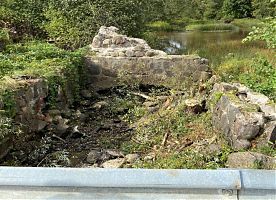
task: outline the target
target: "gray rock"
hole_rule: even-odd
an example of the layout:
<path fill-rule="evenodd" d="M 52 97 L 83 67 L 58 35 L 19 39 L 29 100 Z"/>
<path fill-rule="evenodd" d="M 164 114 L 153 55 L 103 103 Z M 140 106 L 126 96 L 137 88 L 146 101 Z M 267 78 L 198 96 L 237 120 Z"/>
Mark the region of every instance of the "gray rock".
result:
<path fill-rule="evenodd" d="M 184 103 L 186 106 L 188 110 L 189 111 L 196 114 L 202 113 L 204 110 L 202 103 L 203 102 L 199 99 L 193 98 L 191 99 L 186 99 L 184 102 Z"/>
<path fill-rule="evenodd" d="M 111 160 L 110 160 L 103 163 L 102 166 L 104 168 L 121 168 L 125 162 L 125 158 L 119 158 Z"/>
<path fill-rule="evenodd" d="M 109 103 L 108 103 L 104 101 L 102 101 L 95 103 L 92 107 L 92 108 L 101 109 L 105 107 L 109 106 Z"/>
<path fill-rule="evenodd" d="M 138 159 L 139 161 L 139 155 L 137 154 L 129 154 L 125 156 L 126 162 L 130 163 L 131 164 L 137 161 Z"/>
<path fill-rule="evenodd" d="M 118 45 L 124 44 L 126 41 L 125 37 L 121 35 L 116 35 L 118 36 L 114 36 L 112 39 L 112 43 Z"/>
<path fill-rule="evenodd" d="M 264 134 L 266 137 L 268 142 L 274 143 L 275 145 L 276 137 L 276 121 L 271 121 L 273 122 L 270 122 L 265 125 Z"/>
<path fill-rule="evenodd" d="M 270 119 L 273 120 L 275 119 L 276 121 L 276 104 L 262 104 L 264 105 L 260 105 L 260 109 L 263 113 L 264 111 L 265 116 Z"/>
<path fill-rule="evenodd" d="M 112 157 L 124 157 L 124 155 L 121 151 L 115 150 L 106 150 L 104 151 Z"/>
<path fill-rule="evenodd" d="M 102 152 L 98 150 L 92 150 L 92 152 L 91 150 L 87 156 L 87 159 L 86 159 L 88 163 L 93 164 L 101 160 L 102 156 Z"/>
<path fill-rule="evenodd" d="M 135 55 L 134 51 L 130 49 L 128 50 L 127 50 L 125 54 L 126 54 L 127 57 L 134 57 Z"/>
<path fill-rule="evenodd" d="M 113 42 L 109 39 L 106 39 L 104 40 L 102 45 L 104 46 L 102 47 L 109 47 L 109 45 Z"/>
<path fill-rule="evenodd" d="M 91 91 L 87 90 L 81 90 L 81 96 L 87 99 L 93 98 L 91 97 L 93 96 Z"/>
<path fill-rule="evenodd" d="M 226 165 L 230 168 L 249 168 L 272 169 L 276 167 L 275 164 L 275 158 L 270 157 L 263 154 L 258 153 L 254 152 L 236 152 L 238 153 L 233 153 L 229 155 Z"/>
<path fill-rule="evenodd" d="M 154 155 L 150 154 L 148 155 L 146 155 L 143 160 L 147 162 L 155 160 L 154 159 Z"/>
<path fill-rule="evenodd" d="M 40 120 L 34 120 L 32 124 L 31 122 L 31 130 L 37 131 L 41 131 L 46 127 L 48 123 L 46 121 Z"/>
<path fill-rule="evenodd" d="M 251 103 L 260 105 L 264 105 L 268 103 L 269 102 L 269 98 L 266 96 L 262 94 L 253 92 L 247 92 L 247 98 Z"/>
<path fill-rule="evenodd" d="M 93 40 L 92 45 L 93 48 L 97 48 L 101 47 L 102 43 L 102 41 L 100 37 L 99 36 L 95 36 Z"/>
<path fill-rule="evenodd" d="M 148 50 L 145 55 L 145 56 L 150 57 L 152 57 L 156 55 L 155 51 L 153 50 Z"/>
<path fill-rule="evenodd" d="M 212 93 L 216 92 L 220 92 L 225 93 L 225 92 L 234 91 L 238 89 L 236 86 L 226 83 L 222 82 L 223 83 L 215 83 L 214 87 L 213 85 Z"/>
<path fill-rule="evenodd" d="M 66 133 L 69 128 L 69 126 L 67 124 L 68 120 L 64 119 L 60 119 L 58 124 L 56 128 L 56 132 L 58 135 L 62 135 L 62 134 Z"/>
<path fill-rule="evenodd" d="M 257 112 L 256 106 L 254 105 L 242 102 L 236 97 L 232 94 L 224 94 L 216 104 L 212 112 L 212 122 L 214 127 L 218 130 L 223 132 L 226 138 L 232 146 L 234 148 L 238 150 L 241 149 L 250 147 L 250 141 L 252 140 L 259 134 L 263 127 L 265 122 L 263 113 Z"/>
<path fill-rule="evenodd" d="M 49 115 L 53 117 L 57 116 L 61 114 L 61 111 L 59 110 L 48 110 Z"/>
<path fill-rule="evenodd" d="M 145 56 L 145 52 L 141 51 L 137 51 L 133 54 L 135 54 L 135 57 L 141 57 Z"/>

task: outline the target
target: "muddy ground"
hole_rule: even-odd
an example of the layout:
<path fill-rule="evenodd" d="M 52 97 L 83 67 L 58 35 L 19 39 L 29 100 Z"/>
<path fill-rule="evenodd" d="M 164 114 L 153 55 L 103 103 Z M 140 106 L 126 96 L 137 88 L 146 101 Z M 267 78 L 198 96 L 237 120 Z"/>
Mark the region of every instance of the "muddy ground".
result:
<path fill-rule="evenodd" d="M 119 157 L 124 157 L 125 153 L 121 151 L 121 144 L 130 140 L 135 133 L 135 129 L 130 122 L 135 118 L 131 112 L 136 107 L 147 107 L 143 105 L 149 96 L 161 96 L 165 97 L 170 95 L 170 89 L 163 87 L 158 87 L 151 85 L 142 85 L 130 88 L 123 86 L 97 91 L 96 93 L 88 90 L 83 91 L 82 99 L 79 104 L 65 111 L 51 110 L 49 112 L 54 115 L 52 124 L 48 126 L 45 130 L 38 133 L 34 133 L 29 136 L 24 138 L 20 137 L 16 138 L 14 149 L 4 159 L 1 165 L 19 166 L 48 167 L 87 167 L 91 166 L 98 167 L 105 161 Z M 87 155 L 93 150 L 101 152 L 101 156 L 93 163 L 87 161 Z"/>

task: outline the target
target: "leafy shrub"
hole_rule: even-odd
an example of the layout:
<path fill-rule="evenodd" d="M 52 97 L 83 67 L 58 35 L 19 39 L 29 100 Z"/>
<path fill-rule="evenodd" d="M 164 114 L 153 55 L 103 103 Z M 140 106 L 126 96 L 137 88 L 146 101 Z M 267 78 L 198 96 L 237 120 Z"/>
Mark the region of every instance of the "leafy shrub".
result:
<path fill-rule="evenodd" d="M 66 93 L 66 87 L 70 84 L 70 98 L 75 98 L 72 100 L 77 101 L 79 96 L 79 88 L 81 83 L 80 74 L 80 70 L 83 65 L 83 53 L 84 53 L 82 49 L 78 51 L 74 52 L 70 52 L 59 48 L 51 44 L 40 42 L 30 42 L 26 43 L 22 43 L 14 45 L 8 45 L 4 51 L 0 55 L 0 96 L 8 89 L 10 88 L 10 84 L 6 84 L 6 82 L 11 80 L 6 78 L 7 77 L 29 76 L 34 77 L 41 77 L 48 81 L 50 93 L 50 98 L 54 99 L 55 95 L 57 95 L 57 86 L 62 87 Z"/>
<path fill-rule="evenodd" d="M 271 98 L 271 99 L 276 100 L 276 68 L 264 58 L 257 58 L 259 59 L 255 59 L 253 64 L 247 72 L 240 75 L 239 77 L 239 81 L 244 84 L 246 85 L 255 91 L 260 92 L 266 95 Z"/>
<path fill-rule="evenodd" d="M 7 29 L 1 29 L 0 27 L 0 52 L 3 48 L 4 50 L 4 48 L 7 44 L 11 42 L 10 36 L 9 34 L 9 30 Z"/>
<path fill-rule="evenodd" d="M 268 48 L 276 49 L 276 36 L 275 38 L 276 33 L 276 18 L 274 17 L 275 18 L 270 18 L 266 19 L 266 21 L 262 23 L 261 27 L 253 27 L 253 31 L 251 31 L 247 37 L 243 40 L 243 42 L 259 40 L 267 42 L 266 43 Z"/>
<path fill-rule="evenodd" d="M 142 33 L 144 26 L 144 22 L 147 15 L 145 14 L 146 10 L 145 8 L 150 2 L 143 0 L 144 1 L 134 0 L 112 0 L 108 1 L 104 0 L 82 0 L 78 1 L 66 0 L 51 0 L 47 1 L 41 0 L 4 0 L 0 8 L 0 27 L 9 27 L 15 29 L 20 39 L 24 38 L 26 35 L 34 37 L 45 38 L 49 37 L 62 47 L 73 49 L 90 44 L 98 28 L 103 25 L 109 26 L 111 25 L 116 26 L 121 29 L 124 33 L 134 36 L 138 36 Z"/>
<path fill-rule="evenodd" d="M 271 99 L 276 100 L 276 69 L 266 58 L 258 57 L 252 60 L 248 59 L 243 59 L 233 57 L 235 58 L 229 59 L 221 64 L 217 69 L 217 73 L 223 77 L 224 81 L 237 81 L 247 86 L 253 90 L 264 94 L 271 98 Z"/>

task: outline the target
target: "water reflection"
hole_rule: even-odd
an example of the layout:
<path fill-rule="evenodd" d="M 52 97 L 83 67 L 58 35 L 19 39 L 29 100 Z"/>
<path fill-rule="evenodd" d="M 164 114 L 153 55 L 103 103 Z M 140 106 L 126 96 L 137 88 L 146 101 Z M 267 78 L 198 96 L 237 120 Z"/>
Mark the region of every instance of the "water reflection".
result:
<path fill-rule="evenodd" d="M 208 48 L 211 44 L 215 44 L 219 45 L 227 41 L 240 41 L 244 38 L 246 37 L 247 33 L 245 32 L 172 32 L 168 33 L 159 33 L 159 37 L 166 38 L 167 42 L 167 46 L 163 49 L 169 54 L 185 54 L 192 53 L 200 49 L 204 48 Z"/>

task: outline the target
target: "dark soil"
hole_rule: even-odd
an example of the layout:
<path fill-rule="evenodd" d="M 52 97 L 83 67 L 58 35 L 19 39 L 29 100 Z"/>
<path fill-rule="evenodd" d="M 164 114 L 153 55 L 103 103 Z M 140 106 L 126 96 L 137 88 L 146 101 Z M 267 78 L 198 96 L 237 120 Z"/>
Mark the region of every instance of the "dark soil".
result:
<path fill-rule="evenodd" d="M 20 136 L 14 139 L 14 147 L 1 163 L 1 165 L 15 166 L 50 167 L 81 167 L 89 165 L 86 159 L 89 152 L 94 149 L 102 151 L 108 149 L 119 150 L 122 143 L 131 139 L 134 130 L 126 120 L 122 120 L 122 117 L 129 112 L 130 107 L 134 105 L 142 105 L 145 100 L 143 97 L 133 94 L 133 92 L 137 92 L 149 95 L 158 93 L 164 95 L 168 94 L 168 89 L 164 87 L 158 87 L 151 85 L 141 85 L 134 88 L 129 88 L 121 86 L 99 91 L 90 98 L 83 98 L 78 105 L 76 105 L 69 110 L 61 112 L 59 117 L 63 119 L 69 119 L 68 123 L 69 127 L 66 132 L 61 134 L 56 131 L 57 124 L 53 123 L 44 130 L 38 133 L 29 134 L 25 137 Z M 129 102 L 130 106 L 119 106 L 115 103 L 118 99 Z"/>

